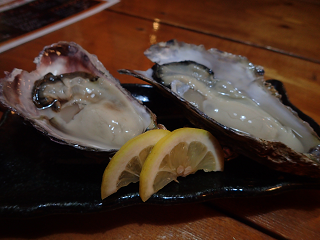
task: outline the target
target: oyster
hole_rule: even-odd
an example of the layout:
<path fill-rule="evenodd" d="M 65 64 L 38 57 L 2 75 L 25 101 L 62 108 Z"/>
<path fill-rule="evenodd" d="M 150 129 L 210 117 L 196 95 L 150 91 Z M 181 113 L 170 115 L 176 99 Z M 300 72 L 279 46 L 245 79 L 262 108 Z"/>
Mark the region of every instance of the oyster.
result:
<path fill-rule="evenodd" d="M 302 175 L 306 175 L 314 177 L 320 177 L 320 139 L 309 124 L 300 119 L 294 111 L 279 100 L 279 96 L 273 88 L 265 82 L 263 77 L 264 71 L 262 67 L 253 65 L 245 57 L 239 56 L 213 49 L 207 50 L 203 47 L 172 40 L 153 45 L 144 53 L 150 60 L 156 63 L 152 68 L 146 71 L 119 70 L 120 73 L 129 74 L 151 83 L 167 96 L 172 98 L 184 109 L 186 117 L 196 126 L 204 128 L 210 131 L 220 140 L 221 144 L 235 152 L 246 156 L 277 170 Z"/>
<path fill-rule="evenodd" d="M 61 42 L 45 47 L 35 61 L 37 65 L 36 69 L 30 73 L 16 68 L 5 78 L 0 80 L 0 102 L 31 122 L 37 129 L 46 134 L 54 141 L 70 145 L 82 149 L 111 152 L 118 149 L 127 141 L 137 135 L 156 127 L 155 116 L 152 112 L 131 96 L 129 92 L 122 88 L 120 84 L 104 67 L 95 55 L 90 54 L 76 43 Z"/>

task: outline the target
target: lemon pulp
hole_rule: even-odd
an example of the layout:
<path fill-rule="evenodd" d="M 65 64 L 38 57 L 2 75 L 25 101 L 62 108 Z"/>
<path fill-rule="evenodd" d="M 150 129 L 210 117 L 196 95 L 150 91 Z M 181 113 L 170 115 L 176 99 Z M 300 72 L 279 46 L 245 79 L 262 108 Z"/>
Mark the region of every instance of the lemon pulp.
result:
<path fill-rule="evenodd" d="M 158 191 L 170 182 L 174 180 L 177 181 L 177 177 L 182 176 L 184 177 L 201 169 L 207 172 L 212 171 L 222 171 L 224 166 L 224 161 L 222 148 L 216 139 L 208 132 L 201 129 L 185 128 L 175 130 L 158 141 L 151 151 L 142 167 L 140 175 L 140 188 L 139 190 L 140 196 L 144 202 L 154 193 Z"/>
<path fill-rule="evenodd" d="M 143 165 L 146 159 L 153 147 L 159 140 L 165 136 L 170 133 L 170 131 L 161 129 L 155 129 L 144 133 L 130 140 L 120 148 L 120 149 L 113 157 L 110 161 L 104 172 L 102 179 L 101 190 L 101 198 L 103 199 L 116 192 L 120 188 L 139 181 L 140 173 Z"/>

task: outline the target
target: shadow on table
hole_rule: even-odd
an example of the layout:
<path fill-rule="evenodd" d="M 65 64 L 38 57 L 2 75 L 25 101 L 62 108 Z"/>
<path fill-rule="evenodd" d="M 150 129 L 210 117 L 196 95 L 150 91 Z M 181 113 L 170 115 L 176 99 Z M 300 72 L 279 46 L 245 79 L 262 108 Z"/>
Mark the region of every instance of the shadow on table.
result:
<path fill-rule="evenodd" d="M 185 224 L 208 218 L 223 217 L 224 215 L 205 205 L 197 203 L 199 204 L 188 204 L 169 206 L 153 206 L 148 204 L 123 208 L 107 212 L 86 214 L 73 214 L 53 215 L 29 219 L 0 219 L 0 225 L 6 227 L 1 229 L 0 239 L 8 237 L 17 238 L 37 238 L 55 234 L 66 233 L 97 234 L 107 232 L 126 225 L 134 232 L 133 228 L 139 229 L 139 226 L 146 225 L 166 225 Z"/>

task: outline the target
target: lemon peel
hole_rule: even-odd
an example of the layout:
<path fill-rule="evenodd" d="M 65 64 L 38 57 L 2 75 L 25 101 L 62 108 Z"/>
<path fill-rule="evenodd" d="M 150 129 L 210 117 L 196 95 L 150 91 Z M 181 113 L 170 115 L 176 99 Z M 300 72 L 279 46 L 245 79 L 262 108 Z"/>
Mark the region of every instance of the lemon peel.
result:
<path fill-rule="evenodd" d="M 193 128 L 182 128 L 174 131 L 159 140 L 154 146 L 142 167 L 140 175 L 139 192 L 140 196 L 143 201 L 146 201 L 156 192 L 172 181 L 177 181 L 177 177 L 182 176 L 184 177 L 195 172 L 200 169 L 206 172 L 213 171 L 223 171 L 224 165 L 224 156 L 222 148 L 216 138 L 206 130 Z"/>
<path fill-rule="evenodd" d="M 154 129 L 141 134 L 130 140 L 122 146 L 118 152 L 113 156 L 106 168 L 103 174 L 101 186 L 101 198 L 103 199 L 118 191 L 119 188 L 126 186 L 131 183 L 134 183 L 139 181 L 140 172 L 145 160 L 153 147 L 159 140 L 171 132 L 163 129 Z"/>

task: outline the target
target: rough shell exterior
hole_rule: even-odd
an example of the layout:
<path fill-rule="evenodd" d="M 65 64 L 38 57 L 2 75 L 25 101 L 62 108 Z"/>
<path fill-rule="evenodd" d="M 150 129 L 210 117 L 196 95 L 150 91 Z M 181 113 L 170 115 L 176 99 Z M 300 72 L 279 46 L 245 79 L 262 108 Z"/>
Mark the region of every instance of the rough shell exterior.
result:
<path fill-rule="evenodd" d="M 161 84 L 150 77 L 150 68 L 147 72 L 132 70 L 122 69 L 118 72 L 125 74 L 131 75 L 147 82 L 154 86 L 165 96 L 170 98 L 178 104 L 180 108 L 184 111 L 185 117 L 189 119 L 191 123 L 198 127 L 203 128 L 209 131 L 219 140 L 222 145 L 226 146 L 236 153 L 241 154 L 259 162 L 273 169 L 284 172 L 292 173 L 298 175 L 303 175 L 311 177 L 320 177 L 320 169 L 319 158 L 320 146 L 316 147 L 313 155 L 296 152 L 281 142 L 269 141 L 253 137 L 247 134 L 236 131 L 220 123 L 209 117 L 194 106 L 169 89 L 169 88 Z M 161 43 L 151 46 L 151 48 L 162 48 L 162 51 L 166 53 L 166 61 L 169 57 L 170 59 L 169 52 L 170 45 L 174 45 L 178 47 L 185 44 L 175 41 L 170 41 L 166 43 Z M 161 64 L 160 58 L 156 55 L 149 58 L 153 61 Z M 271 88 L 272 94 L 279 97 L 273 88 Z M 203 46 L 199 46 L 199 50 L 203 51 Z M 146 55 L 151 54 L 147 49 Z M 193 49 L 196 45 L 192 45 Z"/>
<path fill-rule="evenodd" d="M 46 135 L 52 140 L 59 143 L 70 145 L 76 148 L 88 150 L 110 152 L 116 151 L 117 149 L 107 148 L 97 148 L 90 145 L 84 144 L 80 141 L 70 140 L 66 135 L 57 134 L 53 128 L 42 122 L 37 119 L 40 114 L 32 101 L 31 90 L 33 87 L 33 82 L 43 77 L 46 73 L 51 72 L 55 75 L 59 74 L 76 72 L 78 71 L 87 72 L 112 82 L 127 98 L 140 108 L 147 112 L 155 125 L 156 117 L 152 112 L 131 96 L 131 95 L 128 91 L 121 87 L 120 82 L 111 75 L 105 68 L 95 55 L 89 53 L 76 43 L 70 42 L 60 42 L 47 46 L 46 46 L 35 59 L 36 66 L 36 70 L 30 73 L 19 69 L 15 69 L 10 73 L 4 79 L 0 79 L 0 101 L 3 105 L 12 110 L 27 120 L 31 122 L 33 126 Z M 29 94 L 21 94 L 23 91 L 31 93 Z"/>

